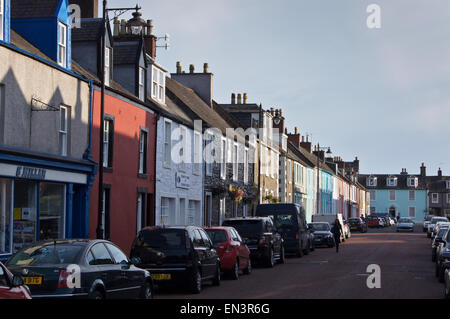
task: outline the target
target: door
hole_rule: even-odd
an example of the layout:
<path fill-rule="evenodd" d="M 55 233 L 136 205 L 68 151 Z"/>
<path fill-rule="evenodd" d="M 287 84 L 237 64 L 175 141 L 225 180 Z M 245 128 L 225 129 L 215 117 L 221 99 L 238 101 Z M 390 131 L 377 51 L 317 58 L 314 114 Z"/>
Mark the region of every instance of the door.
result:
<path fill-rule="evenodd" d="M 240 269 L 244 269 L 247 267 L 249 256 L 249 251 L 245 244 L 244 244 L 242 239 L 238 233 L 233 227 L 230 231 L 231 238 L 238 246 L 239 270 Z"/>
<path fill-rule="evenodd" d="M 204 263 L 205 275 L 209 277 L 213 277 L 216 273 L 217 261 L 217 254 L 213 248 L 213 244 L 210 239 L 206 233 L 203 229 L 198 229 L 203 241 L 205 249 L 205 256 Z"/>
<path fill-rule="evenodd" d="M 117 265 L 113 260 L 109 252 L 103 243 L 98 243 L 93 246 L 90 250 L 91 255 L 92 253 L 93 260 L 90 261 L 90 265 L 95 265 L 97 278 L 102 280 L 105 286 L 106 294 L 106 298 L 121 298 L 123 297 L 121 289 L 123 288 L 123 285 L 121 269 L 121 265 Z"/>
<path fill-rule="evenodd" d="M 272 221 L 269 217 L 268 219 L 265 220 L 265 228 L 264 232 L 267 233 L 271 233 L 272 235 L 271 241 L 272 243 L 272 247 L 275 255 L 278 256 L 280 255 L 281 245 L 281 234 L 277 232 L 275 232 Z"/>

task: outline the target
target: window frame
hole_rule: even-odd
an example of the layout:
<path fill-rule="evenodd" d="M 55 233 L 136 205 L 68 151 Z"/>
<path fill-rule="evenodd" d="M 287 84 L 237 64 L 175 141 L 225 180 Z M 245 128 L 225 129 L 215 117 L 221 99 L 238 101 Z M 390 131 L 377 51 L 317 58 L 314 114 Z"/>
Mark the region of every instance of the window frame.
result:
<path fill-rule="evenodd" d="M 105 48 L 105 58 L 104 56 L 105 62 L 104 60 L 105 67 L 104 72 L 105 84 L 106 86 L 110 86 L 111 74 L 111 66 L 110 64 L 112 59 L 111 56 L 112 48 L 107 46 Z"/>
<path fill-rule="evenodd" d="M 200 132 L 194 131 L 194 145 L 193 164 L 192 171 L 193 175 L 200 175 L 201 170 L 202 156 L 201 157 L 202 151 L 201 152 L 202 140 Z"/>
<path fill-rule="evenodd" d="M 59 154 L 63 156 L 67 156 L 69 147 L 68 145 L 69 133 L 69 115 L 70 109 L 69 107 L 64 105 L 60 105 L 59 114 L 59 134 L 58 134 L 60 138 L 59 141 Z M 64 123 L 65 121 L 65 131 L 62 127 L 62 118 L 61 113 L 63 109 L 65 112 Z M 63 137 L 64 142 L 64 146 L 61 142 L 61 137 Z"/>
<path fill-rule="evenodd" d="M 163 148 L 164 146 L 163 153 L 163 166 L 166 168 L 170 169 L 172 164 L 171 153 L 172 142 L 171 138 L 172 132 L 172 121 L 165 119 L 164 122 L 164 141 Z M 170 133 L 169 135 L 167 130 L 169 127 Z"/>
<path fill-rule="evenodd" d="M 232 153 L 233 161 L 232 165 L 233 171 L 233 178 L 232 176 L 233 181 L 237 182 L 239 173 L 238 175 L 239 169 L 238 170 L 239 159 L 238 161 L 239 155 L 239 148 L 238 143 L 233 143 L 233 149 Z"/>
<path fill-rule="evenodd" d="M 431 200 L 433 204 L 438 204 L 439 202 L 439 193 L 431 193 Z M 434 199 L 434 195 L 436 195 L 436 200 Z"/>
<path fill-rule="evenodd" d="M 389 176 L 387 179 L 386 184 L 387 182 L 387 186 L 392 187 L 396 187 L 398 182 L 398 178 L 394 176 Z"/>
<path fill-rule="evenodd" d="M 388 197 L 389 201 L 396 201 L 396 190 L 389 190 L 388 193 Z M 391 198 L 391 194 L 394 194 L 393 199 Z"/>
<path fill-rule="evenodd" d="M 146 175 L 148 171 L 148 129 L 141 126 L 140 130 L 139 147 L 138 168 L 138 174 L 142 175 Z"/>
<path fill-rule="evenodd" d="M 246 146 L 244 149 L 244 170 L 243 175 L 244 173 L 243 180 L 244 184 L 248 184 L 249 176 L 248 177 L 249 173 L 249 150 Z"/>
<path fill-rule="evenodd" d="M 408 217 L 412 218 L 416 218 L 416 207 L 414 206 L 409 206 L 408 209 Z M 411 216 L 411 210 L 412 208 L 414 212 L 414 216 Z"/>
<path fill-rule="evenodd" d="M 114 131 L 114 117 L 113 117 L 109 115 L 105 114 L 104 121 L 103 144 L 103 149 L 102 147 L 103 155 L 103 167 L 108 169 L 112 169 L 113 165 L 113 159 Z M 104 139 L 107 137 L 107 140 Z M 106 148 L 105 150 L 105 146 L 106 144 Z"/>
<path fill-rule="evenodd" d="M 145 83 L 146 73 L 146 69 L 140 66 L 138 68 L 138 97 L 140 100 L 145 101 Z"/>
<path fill-rule="evenodd" d="M 416 201 L 416 191 L 414 190 L 409 190 L 408 193 L 408 200 L 411 201 Z M 414 194 L 414 196 L 411 196 L 411 194 Z"/>
<path fill-rule="evenodd" d="M 68 36 L 67 29 L 67 25 L 66 25 L 60 21 L 58 21 L 58 65 L 62 66 L 63 68 L 67 67 L 67 47 L 68 49 L 67 40 L 67 34 Z M 63 49 L 62 52 L 64 52 L 63 58 L 62 56 L 61 58 L 61 49 Z M 62 39 L 61 35 L 63 34 L 64 35 L 63 40 L 65 41 L 61 41 Z"/>

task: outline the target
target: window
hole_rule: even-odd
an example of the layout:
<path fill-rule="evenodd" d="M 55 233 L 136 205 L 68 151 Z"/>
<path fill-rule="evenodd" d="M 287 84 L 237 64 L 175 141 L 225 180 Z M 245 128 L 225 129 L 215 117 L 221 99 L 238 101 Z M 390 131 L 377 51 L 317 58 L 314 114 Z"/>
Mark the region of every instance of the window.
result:
<path fill-rule="evenodd" d="M 214 139 L 214 135 L 212 134 L 207 133 L 205 139 L 206 162 L 205 167 L 205 172 L 207 176 L 212 176 L 212 167 L 214 158 L 213 154 L 215 154 Z"/>
<path fill-rule="evenodd" d="M 110 62 L 111 60 L 111 49 L 110 47 L 106 47 L 105 50 L 105 68 L 104 72 L 105 80 L 105 84 L 106 86 L 110 86 L 111 70 Z"/>
<path fill-rule="evenodd" d="M 8 254 L 12 252 L 13 231 L 11 228 L 13 217 L 13 196 L 12 192 L 13 190 L 12 179 L 0 179 L 0 219 L 0 255 L 4 254 Z M 14 222 L 19 224 L 19 220 L 15 220 Z"/>
<path fill-rule="evenodd" d="M 156 99 L 157 98 L 158 86 L 158 70 L 154 67 L 153 66 L 152 73 L 152 97 Z"/>
<path fill-rule="evenodd" d="M 388 177 L 387 182 L 387 186 L 396 187 L 397 185 L 397 177 Z"/>
<path fill-rule="evenodd" d="M 145 100 L 145 68 L 139 67 L 139 79 L 138 83 L 139 99 L 144 100 Z"/>
<path fill-rule="evenodd" d="M 448 194 L 447 195 L 447 203 L 450 204 L 450 193 Z"/>
<path fill-rule="evenodd" d="M 194 248 L 203 248 L 204 246 L 205 245 L 199 232 L 197 229 L 194 229 L 192 233 L 193 233 L 193 237 L 192 239 Z"/>
<path fill-rule="evenodd" d="M 171 164 L 171 122 L 165 121 L 164 140 L 164 165 L 166 168 L 170 168 Z"/>
<path fill-rule="evenodd" d="M 370 192 L 370 200 L 372 201 L 376 201 L 376 192 L 377 191 L 373 190 L 368 191 Z"/>
<path fill-rule="evenodd" d="M 59 32 L 58 39 L 58 64 L 63 67 L 67 67 L 67 26 L 59 22 L 58 25 Z"/>
<path fill-rule="evenodd" d="M 236 144 L 234 144 L 233 149 L 233 181 L 237 181 L 238 179 L 238 162 L 239 164 L 238 157 L 238 145 Z"/>
<path fill-rule="evenodd" d="M 412 218 L 415 218 L 416 216 L 416 207 L 409 207 L 408 210 L 408 216 Z"/>
<path fill-rule="evenodd" d="M 112 119 L 107 119 L 105 120 L 104 121 L 104 126 L 103 147 L 103 167 L 112 168 L 113 150 L 113 143 L 114 127 L 114 123 Z"/>
<path fill-rule="evenodd" d="M 0 40 L 4 40 L 3 30 L 4 18 L 4 17 L 3 0 L 0 0 Z"/>
<path fill-rule="evenodd" d="M 170 213 L 169 198 L 163 197 L 161 197 L 161 225 L 165 225 L 169 223 Z"/>
<path fill-rule="evenodd" d="M 446 188 L 449 189 L 450 189 L 450 180 L 447 180 L 446 183 Z"/>
<path fill-rule="evenodd" d="M 193 174 L 198 175 L 200 174 L 201 165 L 202 161 L 201 155 L 202 151 L 201 147 L 202 145 L 201 140 L 201 136 L 198 132 L 194 132 L 194 149 Z"/>
<path fill-rule="evenodd" d="M 197 208 L 196 201 L 189 200 L 188 204 L 187 219 L 187 224 L 190 225 L 195 225 L 196 223 L 196 216 L 197 214 L 196 210 Z"/>
<path fill-rule="evenodd" d="M 222 179 L 226 179 L 226 163 L 227 165 L 226 156 L 226 143 L 226 139 L 222 139 L 221 142 L 221 162 L 220 166 L 221 170 L 220 172 L 221 176 Z"/>
<path fill-rule="evenodd" d="M 439 194 L 437 193 L 432 193 L 431 195 L 432 199 L 432 203 L 438 203 L 439 201 Z"/>
<path fill-rule="evenodd" d="M 65 234 L 65 227 L 66 189 L 65 184 L 53 183 L 39 183 L 39 197 L 40 195 L 39 204 L 39 240 L 44 240 L 64 238 Z"/>
<path fill-rule="evenodd" d="M 220 213 L 220 223 L 218 224 L 222 225 L 223 220 L 224 221 L 226 214 L 226 202 L 224 198 L 221 198 L 220 201 L 219 205 Z"/>
<path fill-rule="evenodd" d="M 145 199 L 146 194 L 144 193 L 139 192 L 138 194 L 137 203 L 137 232 L 138 232 L 146 225 L 145 216 L 146 218 L 145 209 Z"/>
<path fill-rule="evenodd" d="M 396 191 L 394 190 L 389 190 L 389 201 L 395 201 L 396 199 Z"/>
<path fill-rule="evenodd" d="M 113 258 L 113 260 L 115 263 L 116 264 L 127 264 L 128 262 L 128 258 L 120 249 L 113 245 L 108 243 L 105 243 L 105 244 Z"/>
<path fill-rule="evenodd" d="M 103 243 L 98 243 L 100 244 L 97 244 L 91 248 L 91 252 L 94 258 L 94 264 L 97 265 L 114 264 L 113 260 L 112 260 L 111 256 Z"/>
<path fill-rule="evenodd" d="M 158 96 L 158 100 L 163 102 L 164 100 L 164 84 L 165 80 L 164 73 L 161 71 L 159 71 L 159 81 Z"/>
<path fill-rule="evenodd" d="M 287 172 L 286 172 L 288 183 L 290 184 L 292 183 L 291 170 L 291 160 L 288 160 L 287 163 Z"/>
<path fill-rule="evenodd" d="M 165 101 L 165 76 L 164 72 L 153 66 L 152 71 L 152 97 L 162 103 L 166 102 Z"/>
<path fill-rule="evenodd" d="M 377 177 L 371 176 L 368 178 L 367 179 L 366 184 L 367 186 L 376 187 L 377 185 Z"/>
<path fill-rule="evenodd" d="M 64 106 L 60 106 L 60 118 L 59 139 L 59 147 L 60 155 L 67 156 L 67 150 L 68 124 L 68 108 Z"/>
<path fill-rule="evenodd" d="M 146 174 L 147 172 L 148 150 L 148 134 L 146 130 L 141 129 L 139 145 L 139 174 Z"/>
<path fill-rule="evenodd" d="M 181 141 L 180 141 L 182 146 L 180 147 L 179 156 L 179 170 L 183 172 L 187 171 L 186 170 L 186 164 L 187 166 L 185 155 L 186 157 L 187 147 L 187 131 L 185 127 L 180 127 L 180 137 Z"/>
<path fill-rule="evenodd" d="M 409 193 L 409 201 L 415 201 L 416 199 L 416 194 L 415 190 L 410 190 Z"/>
<path fill-rule="evenodd" d="M 249 183 L 248 182 L 248 176 L 249 172 L 248 168 L 249 164 L 248 150 L 249 149 L 245 148 L 244 153 L 244 175 L 243 179 L 245 184 Z"/>
<path fill-rule="evenodd" d="M 376 211 L 376 207 L 374 206 L 370 206 L 370 213 L 375 213 Z"/>
<path fill-rule="evenodd" d="M 408 187 L 417 187 L 418 185 L 418 178 L 416 177 L 409 177 L 408 180 Z"/>

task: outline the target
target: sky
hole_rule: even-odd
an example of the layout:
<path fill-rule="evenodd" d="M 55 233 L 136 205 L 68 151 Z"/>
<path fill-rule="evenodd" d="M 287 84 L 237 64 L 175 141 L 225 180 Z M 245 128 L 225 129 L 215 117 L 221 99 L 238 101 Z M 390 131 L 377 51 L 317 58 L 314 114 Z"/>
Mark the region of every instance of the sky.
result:
<path fill-rule="evenodd" d="M 170 49 L 158 48 L 156 61 L 171 72 L 175 72 L 176 61 L 181 61 L 186 73 L 192 63 L 200 73 L 206 61 L 214 77 L 213 98 L 220 103 L 230 103 L 231 93 L 248 93 L 249 103 L 262 103 L 264 109 L 282 108 L 286 119 L 286 126 L 291 133 L 297 125 L 301 134 L 310 136 L 313 143 L 331 147 L 332 154 L 350 162 L 357 156 L 360 162 L 360 173 L 400 173 L 403 167 L 411 174 L 418 174 L 421 163 L 425 163 L 428 175 L 436 175 L 439 166 L 445 175 L 450 175 L 450 124 L 450 2 L 446 0 L 283 0 L 275 1 L 263 0 L 108 0 L 108 7 L 134 7 L 137 3 L 141 6 L 144 20 L 152 19 L 156 36 L 170 35 Z M 370 4 L 377 4 L 380 9 L 381 28 L 368 28 L 367 19 L 373 12 L 366 12 Z M 120 18 L 131 19 L 130 12 Z M 165 41 L 159 40 L 157 45 L 163 45 Z"/>

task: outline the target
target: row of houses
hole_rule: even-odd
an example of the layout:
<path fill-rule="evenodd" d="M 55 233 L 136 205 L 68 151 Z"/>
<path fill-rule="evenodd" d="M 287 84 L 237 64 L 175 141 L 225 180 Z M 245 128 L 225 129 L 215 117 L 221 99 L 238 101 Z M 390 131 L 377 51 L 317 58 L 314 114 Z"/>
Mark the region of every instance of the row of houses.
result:
<path fill-rule="evenodd" d="M 231 100 L 220 104 L 214 97 L 213 76 L 206 62 L 198 73 L 192 64 L 186 71 L 179 61 L 173 74 L 156 61 L 157 39 L 154 33 L 152 20 L 144 20 L 138 8 L 129 20 L 115 19 L 105 27 L 98 15 L 98 1 L 66 0 L 0 0 L 0 259 L 4 259 L 25 245 L 40 240 L 62 238 L 104 238 L 112 240 L 127 252 L 137 232 L 145 226 L 178 224 L 219 225 L 226 218 L 234 216 L 252 216 L 259 203 L 289 202 L 302 204 L 309 222 L 316 213 L 341 214 L 346 218 L 367 215 L 370 210 L 370 193 L 358 179 L 359 161 L 344 162 L 340 157 L 330 157 L 323 147 L 314 144 L 296 128 L 291 132 L 286 128 L 283 109 L 265 108 L 260 104 L 249 103 L 247 93 L 231 94 Z M 82 15 L 79 26 L 73 26 L 68 10 L 70 4 L 80 5 Z"/>

